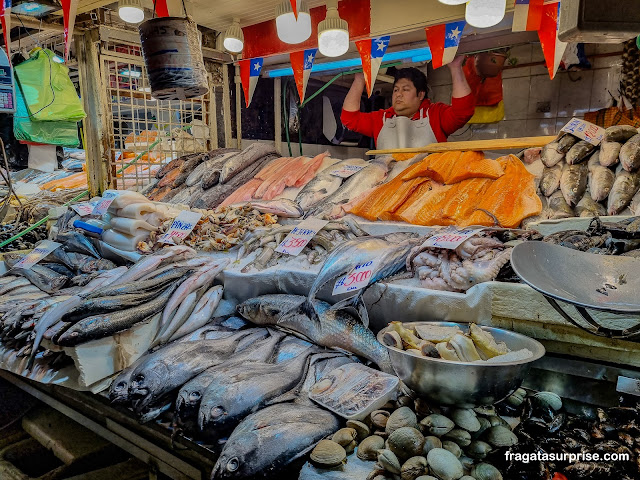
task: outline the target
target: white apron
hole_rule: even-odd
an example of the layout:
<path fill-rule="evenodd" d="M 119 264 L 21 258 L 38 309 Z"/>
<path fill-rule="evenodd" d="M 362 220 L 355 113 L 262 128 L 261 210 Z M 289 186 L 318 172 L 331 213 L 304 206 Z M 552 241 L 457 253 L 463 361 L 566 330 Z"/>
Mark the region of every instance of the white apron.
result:
<path fill-rule="evenodd" d="M 376 148 L 380 150 L 386 149 L 413 148 L 422 147 L 434 143 L 438 143 L 436 137 L 431 127 L 428 112 L 424 118 L 421 110 L 420 118 L 415 120 L 402 116 L 396 116 L 388 119 L 383 116 L 383 126 L 378 135 L 376 144 Z"/>

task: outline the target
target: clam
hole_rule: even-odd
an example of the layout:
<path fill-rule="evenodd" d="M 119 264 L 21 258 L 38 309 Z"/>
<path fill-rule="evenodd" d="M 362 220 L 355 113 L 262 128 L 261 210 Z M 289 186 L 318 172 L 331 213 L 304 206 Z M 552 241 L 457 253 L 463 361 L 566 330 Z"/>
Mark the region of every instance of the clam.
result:
<path fill-rule="evenodd" d="M 366 480 L 388 480 L 390 479 L 390 475 L 388 473 L 380 464 L 376 463 L 374 467 L 374 470 L 371 471 L 366 478 Z"/>
<path fill-rule="evenodd" d="M 455 455 L 444 449 L 433 449 L 428 453 L 427 462 L 430 469 L 430 472 L 442 480 L 459 480 L 464 474 L 462 465 Z"/>
<path fill-rule="evenodd" d="M 377 410 L 372 412 L 370 416 L 371 420 L 373 426 L 384 430 L 386 426 L 390 413 L 384 410 Z"/>
<path fill-rule="evenodd" d="M 472 439 L 476 439 L 480 437 L 484 432 L 485 431 L 492 426 L 490 421 L 486 418 L 482 417 L 478 417 L 478 420 L 480 424 L 480 429 L 472 434 Z"/>
<path fill-rule="evenodd" d="M 474 440 L 465 450 L 467 454 L 471 457 L 475 459 L 482 460 L 490 453 L 492 449 L 491 445 L 483 441 L 478 440 Z"/>
<path fill-rule="evenodd" d="M 396 401 L 398 408 L 403 407 L 410 407 L 414 405 L 414 400 L 410 397 L 406 395 L 402 395 Z"/>
<path fill-rule="evenodd" d="M 463 468 L 465 472 L 469 472 L 473 466 L 475 461 L 471 458 L 463 455 L 463 456 L 459 458 L 460 463 L 463 465 Z"/>
<path fill-rule="evenodd" d="M 467 475 L 466 475 L 462 477 L 461 476 L 460 480 L 477 480 L 472 477 Z"/>
<path fill-rule="evenodd" d="M 342 428 L 333 434 L 332 439 L 335 442 L 344 447 L 348 445 L 357 438 L 357 433 L 355 429 L 351 428 Z"/>
<path fill-rule="evenodd" d="M 398 459 L 395 454 L 391 451 L 387 449 L 384 449 L 379 452 L 378 457 L 378 462 L 383 468 L 389 472 L 396 474 L 400 474 L 401 465 Z"/>
<path fill-rule="evenodd" d="M 418 477 L 414 480 L 438 480 L 437 478 L 429 475 L 426 475 Z"/>
<path fill-rule="evenodd" d="M 426 432 L 427 431 L 433 435 L 441 436 L 449 432 L 453 429 L 455 425 L 453 421 L 446 417 L 442 415 L 438 414 L 431 414 L 423 419 L 419 424 L 425 428 Z"/>
<path fill-rule="evenodd" d="M 346 452 L 342 446 L 331 440 L 321 440 L 312 451 L 310 455 L 311 461 L 317 466 L 323 468 L 333 468 L 346 462 Z"/>
<path fill-rule="evenodd" d="M 514 393 L 509 396 L 506 400 L 508 404 L 514 407 L 519 407 L 523 403 L 525 399 L 527 394 L 525 389 L 521 388 L 518 388 Z"/>
<path fill-rule="evenodd" d="M 419 456 L 415 456 L 410 458 L 402 465 L 401 470 L 401 480 L 414 480 L 427 472 L 427 461 L 425 457 Z"/>
<path fill-rule="evenodd" d="M 425 443 L 423 449 L 423 455 L 427 455 L 429 451 L 435 448 L 442 448 L 442 443 L 440 439 L 438 437 L 434 436 L 428 436 L 426 437 L 425 438 Z"/>
<path fill-rule="evenodd" d="M 449 451 L 454 454 L 459 459 L 462 455 L 462 451 L 460 447 L 454 442 L 447 440 L 442 442 L 442 448 Z"/>
<path fill-rule="evenodd" d="M 402 339 L 399 334 L 395 331 L 388 331 L 383 334 L 382 341 L 386 346 L 392 347 L 400 349 L 403 349 L 403 344 Z"/>
<path fill-rule="evenodd" d="M 475 407 L 473 410 L 477 413 L 475 414 L 481 415 L 487 417 L 496 415 L 496 411 L 494 405 L 489 405 L 491 406 L 481 406 Z"/>
<path fill-rule="evenodd" d="M 418 416 L 424 417 L 434 413 L 431 408 L 428 404 L 424 399 L 419 398 L 415 400 L 414 412 L 415 411 Z"/>
<path fill-rule="evenodd" d="M 461 447 L 466 447 L 470 445 L 471 441 L 471 434 L 465 430 L 455 428 L 443 436 L 444 439 L 453 441 Z"/>
<path fill-rule="evenodd" d="M 363 460 L 376 460 L 380 450 L 384 449 L 384 445 L 385 443 L 383 438 L 377 435 L 373 435 L 364 439 L 358 447 L 357 453 L 357 457 Z"/>
<path fill-rule="evenodd" d="M 470 473 L 473 478 L 477 480 L 503 480 L 503 477 L 499 470 L 493 466 L 487 463 L 481 463 L 474 466 Z"/>
<path fill-rule="evenodd" d="M 561 410 L 562 406 L 562 401 L 560 397 L 556 394 L 552 392 L 540 392 L 533 395 L 534 401 L 542 406 L 553 409 L 555 411 Z"/>
<path fill-rule="evenodd" d="M 494 447 L 498 448 L 503 447 L 509 447 L 514 445 L 518 443 L 517 436 L 508 428 L 501 425 L 497 425 L 488 429 L 483 436 L 484 440 L 488 443 Z"/>
<path fill-rule="evenodd" d="M 501 425 L 507 427 L 509 426 L 508 422 L 507 422 L 499 416 L 495 415 L 488 418 L 490 422 L 492 427 L 497 425 Z"/>
<path fill-rule="evenodd" d="M 451 414 L 451 418 L 454 423 L 459 427 L 469 432 L 475 432 L 479 430 L 481 426 L 475 412 L 471 409 L 455 409 Z"/>
<path fill-rule="evenodd" d="M 400 460 L 405 460 L 411 457 L 417 456 L 422 454 L 425 441 L 424 436 L 416 429 L 412 427 L 401 427 L 390 434 L 387 441 L 388 447 Z"/>
<path fill-rule="evenodd" d="M 388 434 L 392 433 L 396 430 L 403 427 L 408 427 L 417 428 L 418 424 L 416 414 L 408 407 L 401 407 L 393 412 L 389 417 L 387 421 L 385 429 Z"/>
<path fill-rule="evenodd" d="M 345 446 L 344 447 L 346 454 L 349 455 L 353 453 L 358 444 L 355 440 Z"/>
<path fill-rule="evenodd" d="M 354 420 L 348 420 L 346 423 L 347 428 L 350 428 L 356 431 L 357 435 L 357 441 L 361 441 L 370 435 L 370 430 L 368 426 L 362 422 Z"/>

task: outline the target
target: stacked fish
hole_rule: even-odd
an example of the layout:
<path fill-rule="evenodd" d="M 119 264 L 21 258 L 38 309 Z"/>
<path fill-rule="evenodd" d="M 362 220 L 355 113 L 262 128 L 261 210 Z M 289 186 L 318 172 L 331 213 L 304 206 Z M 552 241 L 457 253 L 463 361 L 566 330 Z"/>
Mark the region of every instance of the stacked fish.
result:
<path fill-rule="evenodd" d="M 603 142 L 597 147 L 568 133 L 561 133 L 557 139 L 544 147 L 541 153 L 541 160 L 545 166 L 539 186 L 539 191 L 544 207 L 540 216 L 529 220 L 556 219 L 578 216 L 626 215 L 635 213 L 640 203 L 640 195 L 636 196 L 640 186 L 640 135 L 635 127 L 628 126 L 614 126 L 606 129 Z"/>

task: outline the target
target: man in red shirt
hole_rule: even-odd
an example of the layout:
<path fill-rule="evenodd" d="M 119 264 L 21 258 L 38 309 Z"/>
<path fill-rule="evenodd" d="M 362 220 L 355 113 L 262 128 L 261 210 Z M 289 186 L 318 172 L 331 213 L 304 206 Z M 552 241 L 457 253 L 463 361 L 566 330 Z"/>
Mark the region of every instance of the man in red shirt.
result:
<path fill-rule="evenodd" d="M 398 70 L 395 77 L 392 99 L 392 108 L 368 113 L 360 112 L 360 100 L 366 85 L 362 73 L 357 74 L 343 104 L 341 119 L 343 124 L 349 129 L 373 138 L 378 149 L 389 149 L 419 147 L 438 142 L 446 142 L 448 136 L 466 124 L 473 115 L 475 106 L 475 99 L 465 77 L 462 67 L 464 57 L 460 56 L 448 64 L 452 78 L 452 104 L 433 103 L 426 97 L 427 89 L 427 82 L 425 74 L 416 68 L 407 68 Z"/>

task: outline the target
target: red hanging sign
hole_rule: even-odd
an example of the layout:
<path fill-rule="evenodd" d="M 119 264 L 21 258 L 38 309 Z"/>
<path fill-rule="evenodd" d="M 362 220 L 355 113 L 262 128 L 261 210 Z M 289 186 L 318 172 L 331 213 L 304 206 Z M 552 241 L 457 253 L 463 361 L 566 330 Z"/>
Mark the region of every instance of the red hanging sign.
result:
<path fill-rule="evenodd" d="M 167 0 L 154 0 L 154 4 L 155 12 L 158 17 L 170 17 L 168 9 Z"/>
<path fill-rule="evenodd" d="M 72 39 L 77 9 L 79 0 L 61 0 L 61 3 L 63 11 L 64 31 L 65 45 L 65 50 L 64 57 L 66 63 L 69 59 L 70 45 Z"/>

